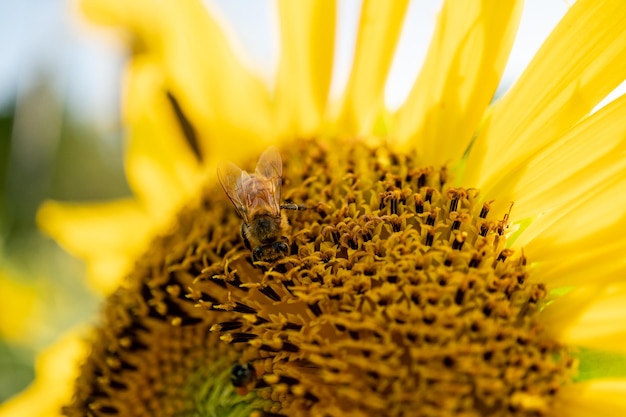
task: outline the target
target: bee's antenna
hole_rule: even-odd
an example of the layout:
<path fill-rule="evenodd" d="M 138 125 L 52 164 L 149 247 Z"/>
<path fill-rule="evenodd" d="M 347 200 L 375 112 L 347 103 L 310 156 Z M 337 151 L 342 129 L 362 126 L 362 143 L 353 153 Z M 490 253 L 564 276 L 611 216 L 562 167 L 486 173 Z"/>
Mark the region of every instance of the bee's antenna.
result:
<path fill-rule="evenodd" d="M 292 210 L 296 210 L 300 211 L 308 209 L 308 207 L 303 205 L 301 205 L 294 203 L 290 200 L 285 200 L 283 204 L 279 205 L 281 209 Z"/>

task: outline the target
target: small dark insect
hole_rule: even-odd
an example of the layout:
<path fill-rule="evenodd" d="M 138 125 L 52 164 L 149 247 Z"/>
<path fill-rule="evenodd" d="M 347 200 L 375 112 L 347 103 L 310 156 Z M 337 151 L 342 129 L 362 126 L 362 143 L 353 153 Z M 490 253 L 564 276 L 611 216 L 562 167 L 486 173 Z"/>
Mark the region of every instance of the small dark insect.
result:
<path fill-rule="evenodd" d="M 245 245 L 252 253 L 253 260 L 271 262 L 281 259 L 289 253 L 288 241 L 286 236 L 287 220 L 281 209 L 299 210 L 305 208 L 292 203 L 281 205 L 282 161 L 277 148 L 272 146 L 261 155 L 257 164 L 255 173 L 251 174 L 241 169 L 232 163 L 226 162 L 219 165 L 217 172 L 219 180 L 224 190 L 234 206 L 238 215 L 242 220 L 241 235 Z"/>
<path fill-rule="evenodd" d="M 236 388 L 237 393 L 241 395 L 246 395 L 256 381 L 257 378 L 256 371 L 251 363 L 243 364 L 236 363 L 238 364 L 233 365 L 231 369 L 231 381 L 232 385 Z"/>

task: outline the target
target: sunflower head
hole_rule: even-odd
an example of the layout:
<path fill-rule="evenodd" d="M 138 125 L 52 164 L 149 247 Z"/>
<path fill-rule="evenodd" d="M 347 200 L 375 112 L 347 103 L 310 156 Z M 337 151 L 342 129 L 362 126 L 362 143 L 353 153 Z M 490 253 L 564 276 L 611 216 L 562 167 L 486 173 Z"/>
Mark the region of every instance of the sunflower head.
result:
<path fill-rule="evenodd" d="M 618 217 L 602 203 L 624 190 L 626 98 L 622 97 L 592 115 L 592 108 L 624 79 L 626 44 L 623 28 L 626 12 L 620 0 L 579 0 L 555 29 L 528 68 L 508 93 L 492 104 L 521 13 L 521 2 L 448 0 L 444 4 L 424 66 L 400 109 L 391 113 L 383 104 L 383 92 L 408 2 L 363 1 L 351 74 L 338 106 L 327 105 L 333 62 L 335 3 L 325 1 L 277 2 L 282 51 L 275 86 L 271 92 L 238 61 L 218 23 L 199 1 L 138 1 L 127 7 L 116 1 L 84 0 L 88 14 L 128 28 L 136 46 L 129 66 L 124 113 L 129 129 L 128 179 L 138 198 L 114 204 L 117 221 L 100 228 L 106 245 L 83 245 L 55 221 L 73 212 L 51 202 L 42 209 L 42 222 L 65 243 L 90 259 L 114 261 L 124 279 L 112 283 L 100 324 L 95 326 L 73 395 L 63 410 L 69 416 L 375 416 L 581 416 L 584 410 L 626 412 L 626 405 L 615 392 L 626 392 L 624 381 L 577 383 L 578 346 L 624 350 L 622 340 L 626 292 L 617 280 L 623 273 L 622 254 L 626 241 L 611 230 Z M 217 168 L 220 159 L 231 159 L 244 168 Z M 211 48 L 193 48 L 198 37 Z M 599 220 L 582 225 L 580 214 Z M 278 147 L 260 154 L 273 141 Z M 233 143 L 246 146 L 239 154 Z"/>
<path fill-rule="evenodd" d="M 249 395 L 219 406 L 226 410 L 251 409 L 284 415 L 405 415 L 406 410 L 418 408 L 426 415 L 531 415 L 548 410 L 557 392 L 574 374 L 574 362 L 567 349 L 544 332 L 537 313 L 548 301 L 545 284 L 530 282 L 524 254 L 505 247 L 509 217 L 492 219 L 488 203 L 480 203 L 479 191 L 451 186 L 452 175 L 446 167 L 421 167 L 416 160 L 382 145 L 374 149 L 356 141 L 303 140 L 283 151 L 285 199 L 303 202 L 307 209 L 287 214 L 289 255 L 270 262 L 256 260 L 239 235 L 241 221 L 217 183 L 207 187 L 195 202 L 182 211 L 170 233 L 155 240 L 124 285 L 108 300 L 104 322 L 78 384 L 78 395 L 67 414 L 81 415 L 90 410 L 103 414 L 140 415 L 166 409 L 166 415 L 187 415 L 215 405 L 215 389 Z"/>

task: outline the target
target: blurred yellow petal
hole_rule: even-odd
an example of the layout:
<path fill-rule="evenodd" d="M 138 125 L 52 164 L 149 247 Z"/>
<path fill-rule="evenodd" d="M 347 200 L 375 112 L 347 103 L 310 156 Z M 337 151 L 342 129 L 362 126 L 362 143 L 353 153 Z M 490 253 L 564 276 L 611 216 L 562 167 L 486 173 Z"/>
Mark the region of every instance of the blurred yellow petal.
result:
<path fill-rule="evenodd" d="M 39 356 L 36 363 L 36 380 L 18 396 L 0 405 L 0 417 L 61 417 L 61 408 L 69 402 L 73 392 L 74 383 L 79 373 L 79 365 L 87 354 L 87 343 L 74 331 L 63 336 Z"/>
<path fill-rule="evenodd" d="M 626 30 L 624 24 L 626 20 L 626 9 L 622 0 L 579 0 L 570 9 L 545 42 L 518 81 L 506 95 L 495 104 L 489 119 L 478 135 L 468 159 L 466 169 L 466 181 L 471 185 L 488 188 L 510 169 L 511 164 L 516 164 L 564 133 L 586 115 L 605 97 L 624 80 L 626 71 Z"/>
<path fill-rule="evenodd" d="M 558 411 L 558 415 L 572 417 L 620 417 L 626 415 L 626 380 L 619 379 L 613 380 L 595 380 L 566 386 L 561 388 L 558 397 L 558 401 L 554 408 Z"/>
<path fill-rule="evenodd" d="M 93 21 L 104 24 L 124 26 L 136 37 L 137 51 L 149 54 L 162 63 L 169 92 L 173 94 L 196 130 L 200 147 L 208 159 L 219 155 L 223 158 L 234 159 L 241 154 L 261 150 L 276 137 L 270 118 L 270 100 L 268 91 L 259 78 L 243 65 L 242 60 L 236 53 L 223 27 L 225 22 L 219 22 L 200 0 L 162 1 L 142 0 L 136 4 L 117 1 L 83 0 L 82 8 Z M 233 140 L 250 145 L 244 148 L 231 146 Z"/>
<path fill-rule="evenodd" d="M 275 96 L 277 125 L 282 135 L 295 137 L 313 135 L 319 129 L 326 106 L 332 73 L 335 35 L 336 4 L 334 0 L 324 0 L 320 1 L 308 0 L 293 1 L 289 0 L 278 0 L 281 52 L 277 75 Z"/>
<path fill-rule="evenodd" d="M 31 321 L 39 305 L 38 298 L 42 296 L 33 286 L 24 284 L 7 277 L 0 273 L 0 338 L 15 342 L 22 342 L 29 338 L 29 334 L 32 330 Z"/>
<path fill-rule="evenodd" d="M 518 159 L 507 168 L 515 174 L 500 178 L 489 190 L 485 190 L 488 200 L 495 200 L 505 207 L 513 200 L 516 215 L 522 218 L 534 216 L 558 207 L 566 208 L 576 203 L 580 203 L 582 197 L 613 181 L 626 177 L 626 95 L 625 95 L 583 120 L 561 138 L 537 152 Z M 622 193 L 614 194 L 615 204 L 623 204 Z M 602 140 L 590 140 L 590 138 L 602 138 Z"/>
<path fill-rule="evenodd" d="M 556 300 L 541 313 L 542 321 L 547 330 L 548 334 L 565 344 L 573 346 L 581 346 L 603 350 L 612 350 L 626 353 L 626 329 L 623 325 L 626 321 L 626 287 L 621 283 L 617 285 L 608 286 L 596 285 L 592 282 L 593 287 L 579 288 Z M 623 276 L 625 271 L 623 268 L 619 276 Z"/>
<path fill-rule="evenodd" d="M 264 148 L 276 138 L 271 123 L 268 91 L 260 79 L 244 66 L 221 25 L 200 0 L 157 2 L 163 13 L 163 61 L 167 74 L 167 81 L 176 97 L 201 135 L 207 158 L 237 159 L 233 156 L 246 152 L 254 152 Z M 246 147 L 234 147 L 233 143 L 246 144 Z"/>
<path fill-rule="evenodd" d="M 132 258 L 128 252 L 122 252 L 108 253 L 104 253 L 92 254 L 84 259 L 86 263 L 86 273 L 88 280 L 89 287 L 99 294 L 107 295 L 112 293 L 119 285 L 121 280 L 133 266 L 136 258 Z M 138 257 L 141 253 L 138 249 L 136 254 Z"/>
<path fill-rule="evenodd" d="M 339 125 L 340 132 L 352 135 L 371 134 L 378 113 L 383 109 L 383 93 L 388 74 L 402 27 L 403 20 L 408 6 L 408 0 L 387 1 L 365 0 L 362 7 L 355 53 L 351 74 L 346 88 L 342 112 L 340 116 Z"/>
<path fill-rule="evenodd" d="M 397 112 L 395 134 L 399 141 L 418 148 L 418 152 L 430 164 L 437 165 L 452 162 L 461 158 L 479 125 L 500 81 L 518 26 L 522 9 L 522 2 L 490 0 L 476 1 L 450 0 L 445 2 L 423 67 L 405 103 Z"/>
<path fill-rule="evenodd" d="M 601 296 L 603 290 L 598 286 L 590 284 L 585 286 L 577 288 L 564 295 L 557 298 L 543 309 L 540 313 L 543 325 L 549 336 L 557 338 L 561 336 L 565 325 L 569 326 L 575 322 L 597 297 Z"/>
<path fill-rule="evenodd" d="M 139 39 L 143 42 L 152 43 L 151 47 L 155 48 L 160 42 L 159 32 L 160 18 L 159 10 L 156 6 L 154 0 L 135 0 L 131 1 L 115 0 L 77 0 L 83 16 L 95 23 L 105 25 L 121 26 L 129 30 L 126 34 L 132 34 L 134 40 Z"/>
<path fill-rule="evenodd" d="M 562 327 L 560 340 L 570 345 L 584 346 L 604 350 L 618 350 L 626 353 L 626 329 L 623 325 L 626 321 L 626 289 L 618 288 L 611 294 L 607 294 L 589 306 L 577 320 Z"/>
<path fill-rule="evenodd" d="M 142 253 L 151 237 L 149 232 L 153 226 L 145 212 L 133 200 L 119 200 L 105 203 L 77 204 L 48 201 L 41 206 L 37 216 L 38 225 L 46 233 L 55 239 L 66 251 L 86 261 L 88 270 L 95 274 L 88 277 L 93 287 L 103 293 L 108 294 L 119 284 L 120 280 L 137 257 Z M 91 261 L 98 262 L 98 268 L 89 267 Z"/>
<path fill-rule="evenodd" d="M 153 216 L 164 218 L 170 214 L 170 210 L 178 206 L 181 200 L 195 190 L 198 184 L 200 169 L 199 162 L 201 157 L 194 152 L 193 145 L 186 139 L 184 128 L 176 114 L 173 104 L 174 97 L 168 95 L 165 77 L 160 66 L 147 56 L 135 58 L 128 70 L 126 86 L 124 116 L 127 123 L 133 127 L 129 132 L 130 137 L 127 149 L 127 178 L 132 189 Z"/>

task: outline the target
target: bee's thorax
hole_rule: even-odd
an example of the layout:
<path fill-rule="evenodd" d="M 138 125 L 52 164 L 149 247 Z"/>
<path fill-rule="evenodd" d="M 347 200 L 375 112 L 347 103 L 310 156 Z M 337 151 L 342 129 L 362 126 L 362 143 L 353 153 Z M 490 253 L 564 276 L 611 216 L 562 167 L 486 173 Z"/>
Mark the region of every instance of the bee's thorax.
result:
<path fill-rule="evenodd" d="M 281 218 L 274 217 L 265 212 L 254 215 L 247 229 L 248 237 L 262 244 L 267 244 L 276 241 L 281 234 Z"/>

